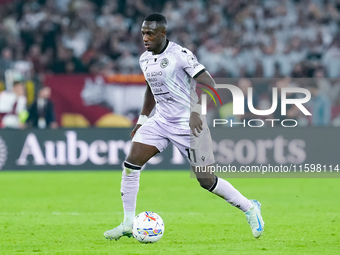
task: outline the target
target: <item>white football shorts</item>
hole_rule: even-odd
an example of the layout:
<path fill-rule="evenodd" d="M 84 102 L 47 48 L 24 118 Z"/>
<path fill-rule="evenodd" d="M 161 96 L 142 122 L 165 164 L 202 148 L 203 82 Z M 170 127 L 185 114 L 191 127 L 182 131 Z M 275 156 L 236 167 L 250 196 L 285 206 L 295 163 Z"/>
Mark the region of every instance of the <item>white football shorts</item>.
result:
<path fill-rule="evenodd" d="M 176 146 L 183 156 L 188 159 L 191 165 L 196 166 L 206 166 L 214 163 L 215 161 L 213 152 L 211 134 L 204 117 L 202 118 L 203 126 L 203 130 L 200 132 L 198 137 L 192 136 L 190 129 L 179 129 L 172 125 L 169 125 L 159 121 L 153 117 L 150 117 L 137 131 L 132 141 L 154 146 L 161 152 L 172 142 Z"/>

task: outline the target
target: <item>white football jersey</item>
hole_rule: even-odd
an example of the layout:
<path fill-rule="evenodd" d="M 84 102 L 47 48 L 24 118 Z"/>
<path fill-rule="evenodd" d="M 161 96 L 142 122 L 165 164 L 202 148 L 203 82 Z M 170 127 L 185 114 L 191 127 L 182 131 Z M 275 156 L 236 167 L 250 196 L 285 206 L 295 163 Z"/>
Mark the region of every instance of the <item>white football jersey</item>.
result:
<path fill-rule="evenodd" d="M 160 54 L 154 55 L 149 51 L 144 52 L 140 58 L 140 66 L 144 74 L 145 78 L 153 93 L 156 103 L 156 109 L 154 118 L 166 124 L 173 124 L 178 128 L 185 129 L 189 129 L 190 107 L 193 107 L 198 101 L 198 97 L 196 93 L 196 81 L 192 78 L 196 75 L 204 71 L 205 67 L 199 63 L 193 53 L 187 49 L 173 42 L 167 41 L 167 46 Z"/>

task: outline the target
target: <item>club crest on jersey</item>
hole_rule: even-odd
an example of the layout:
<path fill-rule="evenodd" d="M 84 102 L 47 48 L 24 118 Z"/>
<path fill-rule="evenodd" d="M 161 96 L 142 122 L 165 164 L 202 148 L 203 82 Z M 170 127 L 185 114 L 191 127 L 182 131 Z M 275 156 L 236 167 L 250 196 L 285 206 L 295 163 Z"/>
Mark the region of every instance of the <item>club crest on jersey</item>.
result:
<path fill-rule="evenodd" d="M 198 62 L 195 56 L 193 55 L 189 55 L 187 58 L 188 64 L 193 67 L 196 68 L 194 67 L 198 66 Z"/>
<path fill-rule="evenodd" d="M 160 67 L 163 68 L 167 67 L 169 63 L 169 60 L 166 58 L 162 59 L 162 61 L 160 63 Z"/>

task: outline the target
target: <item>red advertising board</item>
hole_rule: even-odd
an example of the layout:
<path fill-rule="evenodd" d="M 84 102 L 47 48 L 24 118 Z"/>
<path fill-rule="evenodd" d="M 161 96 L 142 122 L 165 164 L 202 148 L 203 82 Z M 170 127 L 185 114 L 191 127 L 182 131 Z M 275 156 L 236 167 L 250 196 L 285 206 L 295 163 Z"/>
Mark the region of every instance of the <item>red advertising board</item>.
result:
<path fill-rule="evenodd" d="M 139 108 L 140 106 L 129 103 L 123 104 L 128 98 L 124 98 L 127 94 L 129 90 L 136 92 L 128 94 L 141 95 L 136 98 L 142 98 L 142 92 L 145 88 L 145 81 L 143 75 L 118 75 L 102 77 L 103 76 L 91 76 L 82 74 L 80 75 L 46 75 L 44 78 L 44 85 L 50 87 L 52 91 L 51 98 L 55 105 L 55 110 L 58 123 L 63 125 L 68 117 L 73 119 L 80 116 L 88 124 L 84 126 L 94 126 L 99 119 L 107 114 L 113 113 L 122 116 L 129 109 L 134 107 Z M 136 100 L 131 101 L 136 102 Z"/>

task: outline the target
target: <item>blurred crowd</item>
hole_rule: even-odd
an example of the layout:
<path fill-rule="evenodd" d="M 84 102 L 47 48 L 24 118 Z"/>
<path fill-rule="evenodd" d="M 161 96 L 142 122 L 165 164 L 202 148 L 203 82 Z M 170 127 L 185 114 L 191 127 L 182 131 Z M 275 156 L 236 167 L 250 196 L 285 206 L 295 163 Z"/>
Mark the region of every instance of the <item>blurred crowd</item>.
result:
<path fill-rule="evenodd" d="M 334 0 L 203 0 L 147 0 L 57 0 L 2 0 L 0 11 L 0 48 L 1 52 L 0 71 L 11 65 L 13 60 L 28 61 L 33 67 L 34 75 L 48 72 L 57 73 L 140 73 L 138 59 L 144 49 L 140 32 L 140 27 L 144 17 L 153 11 L 162 12 L 168 18 L 168 38 L 194 51 L 210 72 L 220 77 L 279 77 L 283 76 L 302 77 L 314 77 L 316 69 L 323 68 L 326 77 L 334 78 L 340 76 L 340 0 Z"/>
<path fill-rule="evenodd" d="M 287 119 L 294 120 L 297 122 L 289 121 L 287 125 L 296 125 L 300 127 L 313 126 L 329 126 L 340 127 L 340 79 L 318 78 L 298 78 L 285 77 L 272 79 L 260 78 L 225 79 L 219 83 L 228 84 L 234 84 L 240 88 L 245 96 L 244 107 L 245 114 L 240 116 L 233 114 L 233 97 L 229 90 L 222 89 L 218 91 L 223 103 L 221 107 L 214 107 L 211 103 L 208 116 L 208 123 L 213 123 L 213 118 L 228 120 L 229 125 L 221 125 L 225 127 L 230 126 L 230 120 L 238 123 L 236 127 L 244 125 L 240 123 L 245 122 L 247 127 L 248 121 L 252 121 L 250 125 L 260 125 L 253 119 L 260 119 L 264 120 L 264 126 L 282 126 L 282 121 L 286 122 Z M 304 88 L 310 91 L 311 97 L 309 101 L 302 105 L 313 115 L 306 114 L 294 104 L 290 103 L 286 105 L 286 113 L 282 116 L 282 89 Z M 266 110 L 271 109 L 276 98 L 277 104 L 274 113 L 268 115 L 262 116 L 254 114 L 250 109 L 248 99 L 250 96 L 252 99 L 251 105 L 258 110 Z M 301 99 L 306 97 L 303 91 L 298 93 L 287 93 L 284 97 L 288 99 Z M 277 88 L 277 95 L 273 92 Z M 270 119 L 276 121 L 265 121 Z"/>
<path fill-rule="evenodd" d="M 0 128 L 10 128 L 14 129 L 33 128 L 38 128 L 42 129 L 49 128 L 57 128 L 58 126 L 56 119 L 54 108 L 54 103 L 50 100 L 51 93 L 51 89 L 48 87 L 43 87 L 39 89 L 37 96 L 33 103 L 30 106 L 27 110 L 27 104 L 26 91 L 25 84 L 20 81 L 15 81 L 11 90 L 0 91 Z"/>
<path fill-rule="evenodd" d="M 321 125 L 329 125 L 340 113 L 339 83 L 337 79 L 340 75 L 340 0 L 190 0 L 24 0 L 0 0 L 0 81 L 4 81 L 4 70 L 14 69 L 38 81 L 46 73 L 67 74 L 87 73 L 92 74 L 122 74 L 141 73 L 139 66 L 139 56 L 145 51 L 140 31 L 140 27 L 145 16 L 153 12 L 162 12 L 168 19 L 168 38 L 191 50 L 215 77 L 232 78 L 278 78 L 284 80 L 288 77 L 295 78 L 317 78 L 315 95 L 327 95 L 330 106 L 325 102 L 324 97 L 313 97 L 326 105 L 327 111 L 326 116 Z M 259 98 L 267 98 L 269 89 L 260 91 Z M 289 82 L 291 86 L 304 86 Z M 251 84 L 255 87 L 262 88 L 257 84 Z M 313 100 L 312 109 L 317 100 Z M 315 120 L 307 120 L 310 124 Z M 330 78 L 334 80 L 327 80 L 323 78 Z"/>

